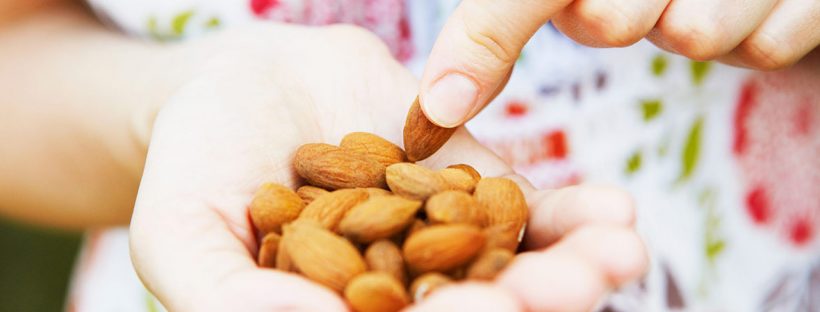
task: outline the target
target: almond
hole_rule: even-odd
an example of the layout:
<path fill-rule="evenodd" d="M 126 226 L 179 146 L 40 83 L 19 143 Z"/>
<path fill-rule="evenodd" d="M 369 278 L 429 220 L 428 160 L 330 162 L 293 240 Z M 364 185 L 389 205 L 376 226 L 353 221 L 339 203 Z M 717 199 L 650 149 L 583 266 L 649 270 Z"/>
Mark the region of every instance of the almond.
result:
<path fill-rule="evenodd" d="M 433 225 L 420 230 L 406 239 L 403 248 L 403 254 L 406 262 L 415 272 L 446 271 L 457 267 L 468 262 L 483 248 L 485 241 L 484 235 L 478 227 L 464 224 L 450 224 L 446 225 Z"/>
<path fill-rule="evenodd" d="M 282 225 L 297 218 L 305 206 L 301 198 L 289 188 L 280 184 L 274 183 L 265 183 L 256 192 L 249 208 L 251 218 L 253 223 L 259 231 L 265 234 L 271 232 L 279 232 Z"/>
<path fill-rule="evenodd" d="M 467 278 L 471 279 L 488 280 L 492 280 L 511 262 L 514 257 L 514 253 L 506 249 L 497 248 L 495 249 L 491 249 L 484 252 L 470 265 L 467 271 Z"/>
<path fill-rule="evenodd" d="M 297 150 L 294 161 L 295 171 L 311 185 L 331 190 L 345 188 L 368 187 L 385 187 L 384 172 L 385 166 L 374 160 L 345 149 L 327 144 L 314 143 L 303 145 Z"/>
<path fill-rule="evenodd" d="M 260 244 L 260 248 L 258 256 L 258 263 L 260 267 L 274 268 L 276 264 L 277 252 L 280 242 L 281 237 L 276 233 L 271 232 L 264 236 L 264 237 Z"/>
<path fill-rule="evenodd" d="M 481 175 L 480 174 L 476 169 L 469 165 L 465 164 L 455 164 L 447 167 L 447 168 L 458 169 L 462 170 L 466 172 L 471 176 L 472 176 L 475 181 L 477 181 L 481 179 Z"/>
<path fill-rule="evenodd" d="M 402 257 L 401 251 L 396 244 L 389 240 L 378 240 L 370 245 L 365 252 L 365 260 L 370 270 L 388 273 L 402 283 L 406 283 L 406 275 L 404 261 Z"/>
<path fill-rule="evenodd" d="M 365 189 L 369 195 L 369 197 L 385 196 L 394 195 L 389 191 L 384 189 L 372 187 L 368 188 L 365 188 Z"/>
<path fill-rule="evenodd" d="M 448 189 L 459 190 L 468 193 L 472 193 L 478 180 L 474 179 L 470 174 L 465 171 L 460 169 L 450 168 L 446 168 L 438 171 L 438 173 L 445 181 L 448 186 Z"/>
<path fill-rule="evenodd" d="M 516 183 L 511 180 L 503 178 L 483 178 L 477 184 L 474 193 L 476 200 L 487 209 L 488 225 L 494 225 L 512 223 L 511 231 L 518 235 L 523 229 L 528 219 L 528 207 L 524 195 Z"/>
<path fill-rule="evenodd" d="M 358 275 L 366 271 L 366 265 L 358 250 L 348 241 L 323 228 L 313 221 L 299 220 L 285 226 L 282 241 L 293 263 L 303 275 L 318 283 L 340 292 L 344 290 L 349 281 Z"/>
<path fill-rule="evenodd" d="M 389 196 L 380 196 L 369 199 L 361 203 L 350 209 L 339 224 L 339 231 L 344 235 L 354 241 L 362 243 L 368 243 L 380 239 L 387 238 L 401 231 L 413 222 L 416 213 L 423 204 L 419 201 L 411 200 L 398 196 L 393 195 Z"/>
<path fill-rule="evenodd" d="M 519 233 L 514 230 L 516 224 L 510 223 L 500 224 L 490 226 L 484 229 L 484 234 L 486 238 L 486 249 L 499 248 L 505 249 L 514 252 L 518 249 L 519 241 Z"/>
<path fill-rule="evenodd" d="M 398 163 L 387 167 L 386 172 L 387 183 L 394 194 L 417 200 L 425 200 L 430 196 L 443 190 L 447 189 L 447 185 L 443 178 L 434 171 L 418 165 L 410 163 Z"/>
<path fill-rule="evenodd" d="M 353 207 L 368 199 L 368 192 L 364 189 L 341 189 L 321 196 L 316 199 L 304 209 L 298 219 L 306 219 L 318 221 L 324 228 L 335 231 L 338 224 L 347 212 Z"/>
<path fill-rule="evenodd" d="M 279 246 L 278 247 L 275 261 L 276 269 L 287 272 L 298 272 L 298 270 L 293 263 L 288 252 L 283 243 L 283 240 L 280 238 Z"/>
<path fill-rule="evenodd" d="M 436 272 L 429 272 L 418 277 L 411 283 L 410 290 L 411 297 L 417 303 L 437 289 L 453 282 L 453 280 L 444 274 Z"/>
<path fill-rule="evenodd" d="M 403 136 L 406 153 L 409 160 L 414 162 L 425 159 L 432 155 L 446 143 L 456 130 L 456 128 L 446 128 L 438 126 L 428 120 L 421 109 L 418 96 L 416 98 L 410 109 L 406 118 Z"/>
<path fill-rule="evenodd" d="M 432 224 L 447 223 L 463 223 L 482 227 L 486 224 L 487 220 L 486 212 L 484 208 L 479 206 L 478 202 L 469 194 L 462 191 L 444 191 L 430 197 L 425 206 L 425 210 L 428 218 Z"/>
<path fill-rule="evenodd" d="M 413 222 L 408 228 L 405 236 L 408 237 L 420 230 L 428 226 L 428 224 L 424 221 L 420 219 L 417 219 L 413 221 Z"/>
<path fill-rule="evenodd" d="M 393 312 L 398 311 L 410 304 L 410 300 L 402 284 L 391 275 L 381 272 L 370 272 L 359 275 L 352 280 L 345 290 L 344 294 L 347 301 L 355 311 L 362 312 Z"/>
<path fill-rule="evenodd" d="M 298 188 L 296 194 L 304 201 L 306 205 L 309 204 L 314 200 L 320 196 L 329 193 L 327 190 L 317 187 L 309 185 L 305 185 Z"/>
<path fill-rule="evenodd" d="M 405 152 L 398 146 L 374 134 L 363 132 L 354 132 L 345 136 L 340 143 L 340 147 L 347 149 L 353 152 L 370 158 L 380 163 L 386 167 L 392 164 L 405 161 L 406 157 Z"/>

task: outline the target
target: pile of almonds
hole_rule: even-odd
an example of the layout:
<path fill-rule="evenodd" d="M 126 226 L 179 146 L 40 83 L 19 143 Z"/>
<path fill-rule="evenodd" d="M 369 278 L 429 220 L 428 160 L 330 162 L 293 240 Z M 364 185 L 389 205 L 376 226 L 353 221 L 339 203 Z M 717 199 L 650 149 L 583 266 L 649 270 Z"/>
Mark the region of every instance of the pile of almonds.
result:
<path fill-rule="evenodd" d="M 438 287 L 462 279 L 492 280 L 513 258 L 525 227 L 528 211 L 524 196 L 514 181 L 501 178 L 483 178 L 469 165 L 459 164 L 435 171 L 407 161 L 426 158 L 442 145 L 419 154 L 404 151 L 390 142 L 373 134 L 359 132 L 346 135 L 338 146 L 316 143 L 303 145 L 297 150 L 294 161 L 295 170 L 307 184 L 294 190 L 276 183 L 265 183 L 257 192 L 250 206 L 251 219 L 262 237 L 258 258 L 259 265 L 300 274 L 343 295 L 353 309 L 359 311 L 397 311 L 430 293 Z M 414 113 L 412 109 L 405 135 Z M 415 103 L 416 114 L 421 114 Z"/>

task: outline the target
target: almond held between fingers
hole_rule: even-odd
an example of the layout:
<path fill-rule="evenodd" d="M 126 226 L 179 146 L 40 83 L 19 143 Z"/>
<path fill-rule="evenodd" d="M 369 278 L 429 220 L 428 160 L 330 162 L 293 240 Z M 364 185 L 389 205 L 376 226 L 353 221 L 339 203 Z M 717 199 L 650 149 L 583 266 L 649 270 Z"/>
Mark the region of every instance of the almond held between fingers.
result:
<path fill-rule="evenodd" d="M 406 239 L 403 248 L 404 259 L 414 272 L 447 271 L 468 262 L 482 250 L 486 239 L 479 227 L 463 224 L 449 224 L 447 225 L 432 225 L 418 231 Z"/>
<path fill-rule="evenodd" d="M 404 261 L 400 249 L 396 244 L 389 240 L 379 240 L 373 243 L 365 250 L 365 260 L 368 267 L 371 271 L 375 271 L 387 273 L 391 275 L 403 284 L 406 283 L 406 273 Z"/>
<path fill-rule="evenodd" d="M 345 136 L 340 143 L 340 147 L 344 148 L 356 153 L 370 158 L 384 165 L 385 167 L 395 163 L 406 161 L 406 156 L 404 151 L 398 146 L 374 134 L 363 132 L 353 132 Z"/>
<path fill-rule="evenodd" d="M 274 268 L 276 266 L 277 252 L 280 244 L 281 236 L 276 233 L 272 232 L 265 235 L 261 242 L 258 257 L 258 263 L 260 267 Z"/>
<path fill-rule="evenodd" d="M 479 180 L 476 179 L 467 172 L 463 170 L 454 168 L 446 168 L 438 171 L 438 173 L 445 181 L 448 186 L 448 189 L 457 190 L 472 194 L 474 190 L 475 186 Z"/>
<path fill-rule="evenodd" d="M 275 183 L 265 183 L 256 192 L 249 208 L 252 222 L 260 232 L 264 233 L 275 232 L 279 232 L 282 225 L 297 218 L 305 206 L 301 198 L 289 188 L 283 185 Z"/>
<path fill-rule="evenodd" d="M 486 210 L 478 204 L 477 200 L 469 194 L 462 191 L 449 190 L 451 191 L 444 191 L 430 197 L 426 203 L 425 208 L 426 213 L 429 220 L 432 224 L 440 224 L 461 223 L 473 225 L 480 227 L 486 226 L 487 220 Z"/>
<path fill-rule="evenodd" d="M 410 299 L 403 285 L 392 276 L 382 272 L 369 272 L 360 275 L 353 279 L 346 288 L 344 294 L 348 302 L 355 311 L 362 312 L 393 312 L 398 311 L 410 304 Z"/>
<path fill-rule="evenodd" d="M 294 160 L 294 166 L 297 173 L 311 185 L 330 190 L 361 187 L 385 187 L 384 172 L 385 166 L 375 160 L 342 148 L 326 144 L 316 143 L 302 145 L 297 151 Z"/>
<path fill-rule="evenodd" d="M 387 167 L 386 172 L 386 177 L 387 183 L 393 193 L 397 195 L 417 200 L 426 200 L 428 197 L 448 188 L 445 180 L 436 172 L 416 164 L 408 163 L 398 163 Z"/>
<path fill-rule="evenodd" d="M 303 210 L 298 219 L 306 219 L 316 221 L 325 228 L 335 232 L 338 225 L 344 216 L 351 208 L 368 199 L 368 193 L 366 189 L 359 188 L 357 189 L 343 189 L 331 192 L 321 196 L 316 199 Z"/>
<path fill-rule="evenodd" d="M 369 199 L 361 203 L 350 209 L 341 221 L 338 228 L 341 233 L 345 236 L 356 242 L 367 243 L 380 239 L 387 238 L 402 231 L 413 222 L 416 213 L 422 205 L 422 202 L 408 199 L 398 196 L 393 195 L 389 196 L 380 196 Z"/>
<path fill-rule="evenodd" d="M 429 272 L 418 277 L 411 283 L 410 290 L 411 297 L 414 302 L 418 302 L 439 288 L 453 282 L 453 280 L 444 274 L 437 272 Z"/>
<path fill-rule="evenodd" d="M 514 253 L 506 249 L 497 248 L 493 249 L 487 250 L 477 257 L 475 261 L 467 268 L 467 279 L 492 280 L 514 259 Z"/>
<path fill-rule="evenodd" d="M 299 197 L 304 201 L 306 205 L 310 204 L 314 200 L 322 195 L 329 193 L 327 190 L 317 187 L 309 185 L 305 185 L 298 188 L 296 192 Z"/>
<path fill-rule="evenodd" d="M 364 260 L 357 249 L 347 240 L 323 228 L 313 221 L 305 220 L 299 220 L 284 226 L 282 241 L 294 265 L 303 275 L 316 282 L 339 292 L 343 291 L 348 282 L 358 275 L 366 271 L 366 266 Z"/>
<path fill-rule="evenodd" d="M 477 201 L 486 208 L 489 225 L 494 225 L 511 223 L 513 226 L 509 229 L 517 235 L 523 230 L 528 218 L 529 212 L 527 203 L 524 195 L 517 184 L 511 180 L 503 178 L 483 178 L 477 183 L 474 194 Z"/>
<path fill-rule="evenodd" d="M 468 173 L 476 182 L 480 180 L 482 178 L 480 174 L 476 169 L 469 165 L 465 164 L 455 164 L 447 167 L 448 168 L 455 169 L 459 169 L 464 171 Z"/>
<path fill-rule="evenodd" d="M 425 159 L 432 155 L 444 145 L 455 132 L 457 128 L 446 128 L 438 126 L 428 120 L 421 109 L 418 97 L 417 96 L 414 102 L 410 109 L 406 118 L 403 135 L 405 151 L 408 159 L 413 162 Z"/>

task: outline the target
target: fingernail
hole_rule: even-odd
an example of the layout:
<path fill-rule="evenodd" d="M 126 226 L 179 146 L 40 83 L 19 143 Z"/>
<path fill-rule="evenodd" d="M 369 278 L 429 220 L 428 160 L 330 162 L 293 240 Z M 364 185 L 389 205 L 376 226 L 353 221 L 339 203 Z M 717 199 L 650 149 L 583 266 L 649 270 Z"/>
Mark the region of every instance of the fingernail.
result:
<path fill-rule="evenodd" d="M 431 121 L 443 127 L 453 127 L 462 123 L 473 110 L 478 94 L 478 89 L 476 85 L 472 80 L 461 74 L 451 73 L 441 78 L 433 84 L 423 101 L 424 109 Z"/>

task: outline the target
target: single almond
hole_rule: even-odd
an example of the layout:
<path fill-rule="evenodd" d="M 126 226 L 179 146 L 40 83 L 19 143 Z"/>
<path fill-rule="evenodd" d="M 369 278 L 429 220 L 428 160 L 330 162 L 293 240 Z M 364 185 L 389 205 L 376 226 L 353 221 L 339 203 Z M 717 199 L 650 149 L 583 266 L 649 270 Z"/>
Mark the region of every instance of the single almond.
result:
<path fill-rule="evenodd" d="M 464 171 L 468 173 L 476 181 L 480 180 L 482 178 L 480 174 L 476 169 L 469 165 L 465 164 L 456 164 L 446 167 L 448 168 L 459 169 Z"/>
<path fill-rule="evenodd" d="M 298 219 L 307 219 L 317 221 L 325 228 L 336 232 L 337 226 L 347 212 L 353 207 L 368 199 L 368 194 L 366 190 L 359 188 L 360 189 L 342 189 L 328 193 L 317 198 L 302 211 Z"/>
<path fill-rule="evenodd" d="M 393 195 L 389 196 L 380 196 L 371 198 L 357 205 L 349 210 L 339 224 L 339 231 L 344 235 L 354 241 L 362 243 L 368 243 L 380 239 L 387 238 L 402 231 L 413 222 L 416 213 L 422 205 L 422 202 L 408 199 L 398 196 Z"/>
<path fill-rule="evenodd" d="M 406 273 L 404 261 L 400 249 L 396 244 L 389 240 L 379 240 L 372 243 L 365 251 L 365 260 L 370 270 L 388 273 L 402 283 L 406 283 Z"/>
<path fill-rule="evenodd" d="M 479 227 L 463 224 L 449 224 L 447 225 L 431 225 L 415 233 L 406 240 L 403 247 L 404 259 L 415 272 L 446 271 L 457 267 L 468 262 L 483 248 L 485 241 L 484 235 Z"/>
<path fill-rule="evenodd" d="M 386 196 L 393 195 L 393 193 L 388 190 L 387 190 L 380 188 L 371 187 L 369 188 L 365 188 L 365 189 L 369 195 L 369 197 Z"/>
<path fill-rule="evenodd" d="M 420 106 L 419 98 L 417 96 L 409 111 L 406 118 L 403 135 L 405 149 L 408 159 L 413 162 L 422 160 L 427 158 L 436 152 L 446 143 L 456 130 L 456 128 L 445 128 L 434 124 L 425 116 Z"/>
<path fill-rule="evenodd" d="M 477 184 L 474 193 L 476 200 L 487 209 L 488 225 L 494 225 L 512 223 L 511 231 L 518 235 L 523 229 L 528 219 L 528 207 L 524 195 L 516 183 L 511 180 L 503 178 L 483 178 Z"/>
<path fill-rule="evenodd" d="M 371 133 L 361 132 L 353 132 L 345 136 L 340 143 L 340 147 L 347 149 L 358 154 L 366 156 L 384 165 L 385 167 L 395 163 L 406 161 L 406 156 L 404 151 L 398 146 L 389 141 Z"/>
<path fill-rule="evenodd" d="M 447 189 L 447 185 L 443 178 L 434 171 L 418 165 L 410 163 L 397 163 L 386 168 L 386 177 L 387 183 L 394 194 L 417 200 L 425 200 L 429 197 L 443 190 Z"/>
<path fill-rule="evenodd" d="M 258 263 L 260 267 L 274 268 L 276 265 L 277 251 L 281 240 L 281 236 L 276 233 L 271 232 L 265 235 L 261 242 L 258 257 Z"/>
<path fill-rule="evenodd" d="M 508 250 L 514 253 L 518 248 L 520 242 L 519 233 L 514 230 L 516 225 L 510 222 L 503 224 L 499 224 L 486 227 L 483 231 L 486 238 L 486 244 L 485 249 L 489 249 L 500 248 Z"/>
<path fill-rule="evenodd" d="M 467 172 L 463 170 L 454 168 L 446 168 L 438 171 L 438 173 L 445 181 L 449 189 L 458 190 L 468 193 L 473 193 L 475 186 L 479 180 L 476 179 Z"/>
<path fill-rule="evenodd" d="M 414 302 L 420 302 L 423 298 L 427 296 L 437 289 L 453 282 L 453 280 L 444 274 L 437 272 L 430 272 L 419 276 L 411 283 L 410 290 L 411 298 L 412 296 Z"/>
<path fill-rule="evenodd" d="M 282 271 L 289 272 L 298 272 L 298 268 L 294 265 L 287 250 L 284 245 L 283 241 L 280 237 L 280 241 L 277 250 L 275 262 L 275 268 Z"/>
<path fill-rule="evenodd" d="M 385 166 L 374 160 L 340 147 L 318 143 L 304 144 L 297 150 L 294 160 L 294 166 L 297 173 L 311 185 L 330 190 L 361 187 L 385 187 L 384 172 Z"/>
<path fill-rule="evenodd" d="M 327 190 L 317 187 L 309 185 L 305 185 L 298 188 L 296 192 L 299 197 L 304 201 L 306 205 L 310 204 L 314 200 L 322 195 L 329 193 Z"/>
<path fill-rule="evenodd" d="M 305 206 L 301 198 L 289 188 L 283 185 L 275 183 L 265 183 L 256 192 L 249 208 L 251 219 L 256 228 L 262 233 L 279 232 L 282 225 L 297 218 Z"/>
<path fill-rule="evenodd" d="M 486 224 L 487 218 L 485 209 L 478 204 L 474 197 L 467 193 L 460 191 L 450 190 L 452 191 L 444 191 L 430 197 L 426 203 L 425 210 L 428 218 L 432 224 L 464 223 L 482 227 Z"/>
<path fill-rule="evenodd" d="M 350 305 L 355 311 L 362 312 L 393 312 L 398 311 L 410 304 L 410 299 L 403 285 L 391 275 L 381 272 L 368 272 L 355 277 L 346 288 L 344 292 L 345 298 Z"/>
<path fill-rule="evenodd" d="M 467 268 L 467 279 L 492 280 L 513 260 L 514 254 L 510 250 L 498 248 L 485 251 Z"/>
<path fill-rule="evenodd" d="M 348 241 L 311 221 L 301 220 L 285 225 L 282 240 L 291 260 L 301 273 L 310 279 L 339 292 L 343 291 L 348 282 L 358 275 L 366 271 L 366 265 L 358 250 Z"/>

